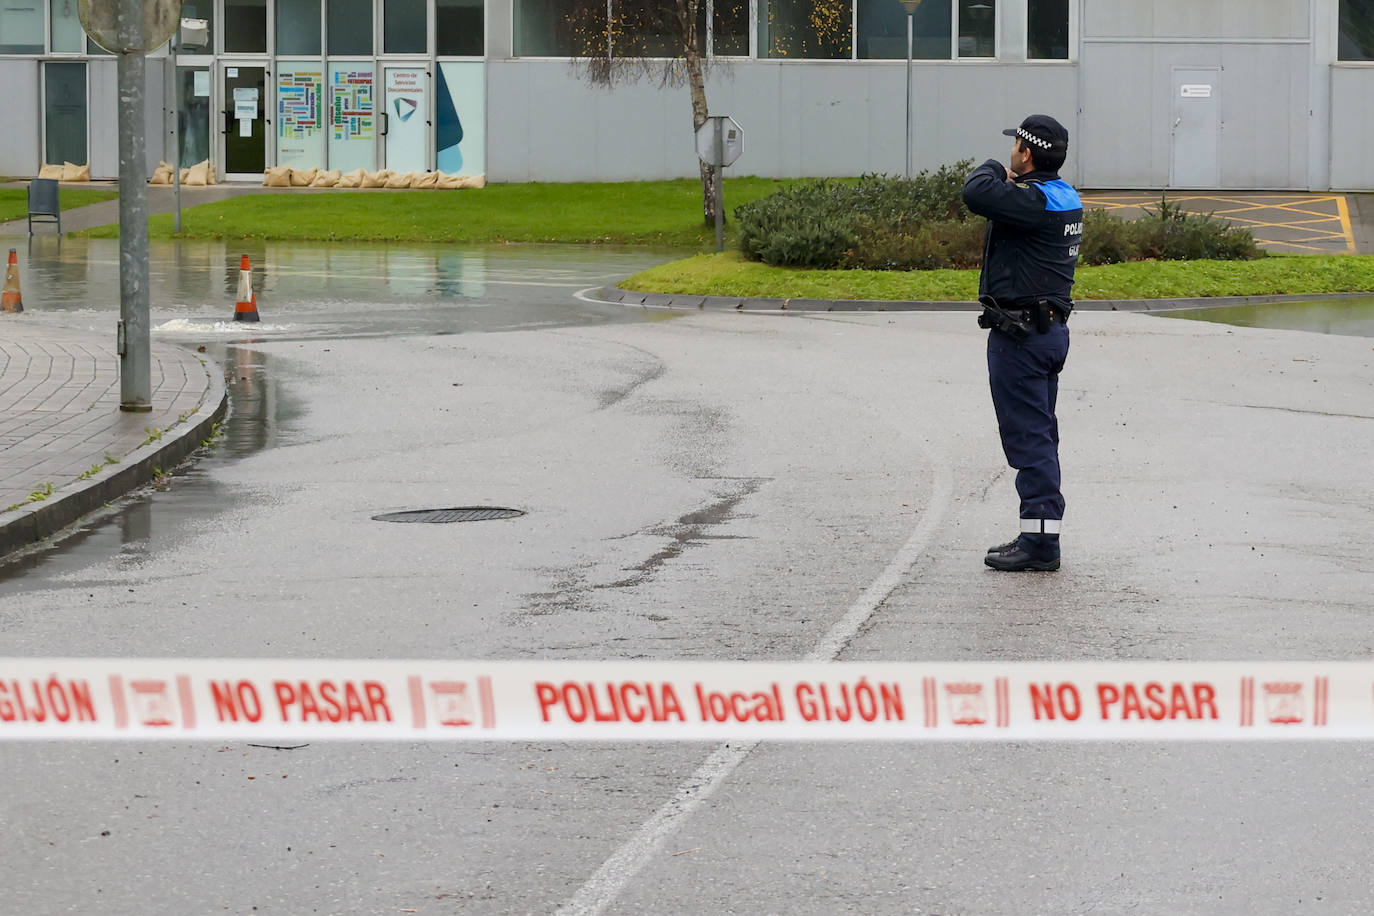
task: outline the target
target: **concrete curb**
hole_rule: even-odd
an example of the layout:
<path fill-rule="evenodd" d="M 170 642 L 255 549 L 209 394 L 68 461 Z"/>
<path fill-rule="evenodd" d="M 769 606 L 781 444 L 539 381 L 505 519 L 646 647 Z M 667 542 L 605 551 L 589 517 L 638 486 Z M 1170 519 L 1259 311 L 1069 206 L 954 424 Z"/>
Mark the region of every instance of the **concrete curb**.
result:
<path fill-rule="evenodd" d="M 834 300 L 803 298 L 790 299 L 711 296 L 636 292 L 614 287 L 603 287 L 585 294 L 596 301 L 653 308 L 684 310 L 722 310 L 746 312 L 853 312 L 979 311 L 980 307 L 976 302 L 954 301 L 882 300 Z M 1289 302 L 1324 301 L 1374 297 L 1374 291 L 1366 292 L 1301 295 L 1284 295 L 1155 299 L 1082 300 L 1075 302 L 1075 311 L 1162 311 Z"/>
<path fill-rule="evenodd" d="M 169 470 L 190 455 L 211 433 L 211 428 L 225 416 L 228 404 L 223 375 L 218 366 L 195 355 L 205 366 L 208 383 L 205 395 L 199 406 L 181 423 L 169 430 L 158 440 L 143 446 L 125 456 L 119 463 L 105 468 L 87 480 L 77 480 L 61 487 L 49 498 L 0 514 L 0 558 L 50 537 L 100 507 L 152 482 L 155 468 Z"/>

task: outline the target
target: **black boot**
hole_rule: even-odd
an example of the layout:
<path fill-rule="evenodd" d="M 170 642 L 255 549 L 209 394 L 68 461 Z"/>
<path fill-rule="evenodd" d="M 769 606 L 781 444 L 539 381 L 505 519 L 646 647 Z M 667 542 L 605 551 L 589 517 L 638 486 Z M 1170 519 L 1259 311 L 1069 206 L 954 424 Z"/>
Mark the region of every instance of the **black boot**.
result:
<path fill-rule="evenodd" d="M 985 565 L 1000 571 L 1054 571 L 1060 568 L 1058 535 L 1034 535 L 1022 534 L 1016 541 L 1004 546 L 996 552 L 989 552 L 985 557 Z"/>

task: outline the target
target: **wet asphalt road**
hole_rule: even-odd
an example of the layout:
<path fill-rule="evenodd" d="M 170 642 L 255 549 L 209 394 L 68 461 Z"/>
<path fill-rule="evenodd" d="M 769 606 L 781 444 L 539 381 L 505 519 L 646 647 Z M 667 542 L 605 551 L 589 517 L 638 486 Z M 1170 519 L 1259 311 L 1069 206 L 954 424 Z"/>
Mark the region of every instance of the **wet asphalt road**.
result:
<path fill-rule="evenodd" d="M 667 317 L 576 302 L 570 293 L 655 260 L 651 255 L 529 250 L 469 253 L 455 275 L 425 266 L 396 290 L 377 265 L 412 254 L 342 254 L 362 295 L 351 300 L 317 269 L 266 250 L 256 343 L 216 316 L 231 312 L 234 251 L 155 272 L 171 292 L 154 307 L 155 332 L 223 357 L 235 403 L 224 444 L 161 491 L 137 498 L 58 546 L 2 568 L 0 655 L 784 659 L 805 658 L 922 524 L 937 532 L 840 654 L 847 659 L 1368 658 L 1374 651 L 1367 528 L 1374 492 L 1350 478 L 1374 444 L 1369 340 L 1104 314 L 1080 315 L 1061 394 L 1070 515 L 1062 573 L 1003 577 L 981 568 L 983 547 L 1003 539 L 1015 506 L 986 399 L 980 337 L 968 313 L 791 317 L 708 314 Z M 26 913 L 548 913 L 575 900 L 608 912 L 721 913 L 1346 913 L 1370 910 L 1370 753 L 1363 745 L 760 745 L 611 895 L 582 895 L 588 880 L 701 765 L 711 745 L 316 745 L 289 752 L 243 745 L 53 744 L 0 745 L 7 781 L 1 910 Z M 472 503 L 520 506 L 523 519 L 446 527 L 372 522 L 379 511 Z M 100 328 L 117 312 L 71 300 L 38 319 Z"/>

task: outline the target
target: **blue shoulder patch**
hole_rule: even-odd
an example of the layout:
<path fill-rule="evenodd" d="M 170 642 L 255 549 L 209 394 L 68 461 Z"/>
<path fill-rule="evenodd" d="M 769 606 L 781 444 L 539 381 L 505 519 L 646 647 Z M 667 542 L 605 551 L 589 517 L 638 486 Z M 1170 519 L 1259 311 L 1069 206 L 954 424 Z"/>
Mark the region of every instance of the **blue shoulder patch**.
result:
<path fill-rule="evenodd" d="M 1046 196 L 1046 210 L 1050 212 L 1062 212 L 1082 209 L 1081 199 L 1077 191 L 1065 181 L 1059 179 L 1041 183 L 1040 186 Z"/>

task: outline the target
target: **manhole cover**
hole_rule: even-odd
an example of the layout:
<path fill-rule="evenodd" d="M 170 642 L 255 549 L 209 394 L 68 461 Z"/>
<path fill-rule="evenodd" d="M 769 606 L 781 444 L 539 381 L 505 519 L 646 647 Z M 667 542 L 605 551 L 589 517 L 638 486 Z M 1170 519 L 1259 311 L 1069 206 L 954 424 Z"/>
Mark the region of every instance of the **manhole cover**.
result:
<path fill-rule="evenodd" d="M 412 510 L 385 513 L 373 516 L 373 520 L 393 522 L 444 523 L 478 521 L 519 517 L 526 513 L 522 510 L 498 507 L 458 507 L 438 509 Z"/>

